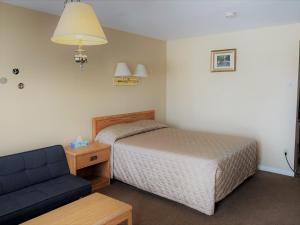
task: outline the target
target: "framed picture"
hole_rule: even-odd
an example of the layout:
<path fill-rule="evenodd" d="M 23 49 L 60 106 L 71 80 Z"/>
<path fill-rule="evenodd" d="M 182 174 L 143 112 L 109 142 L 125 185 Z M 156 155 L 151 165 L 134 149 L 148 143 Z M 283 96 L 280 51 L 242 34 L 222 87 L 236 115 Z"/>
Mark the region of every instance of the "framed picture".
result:
<path fill-rule="evenodd" d="M 211 72 L 223 72 L 236 71 L 236 49 L 224 49 L 222 50 L 212 50 L 211 53 Z"/>

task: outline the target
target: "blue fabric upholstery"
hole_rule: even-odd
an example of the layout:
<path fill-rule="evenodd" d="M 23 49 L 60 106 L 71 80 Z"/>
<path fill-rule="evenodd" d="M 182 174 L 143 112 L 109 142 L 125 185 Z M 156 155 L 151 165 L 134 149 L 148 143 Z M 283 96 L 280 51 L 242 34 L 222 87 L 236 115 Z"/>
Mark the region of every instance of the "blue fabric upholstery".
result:
<path fill-rule="evenodd" d="M 89 183 L 81 178 L 70 175 L 66 175 L 64 176 L 49 180 L 45 182 L 31 186 L 25 188 L 15 192 L 0 196 L 0 224 L 17 224 L 37 216 L 48 211 L 56 208 L 72 201 L 79 199 L 80 197 L 88 195 L 91 191 Z"/>
<path fill-rule="evenodd" d="M 83 179 L 75 176 L 70 175 L 63 146 L 53 146 L 41 149 L 8 156 L 0 157 L 0 224 L 17 224 L 25 221 L 55 208 L 61 206 L 91 193 L 91 187 L 89 183 Z"/>
<path fill-rule="evenodd" d="M 64 150 L 62 146 L 56 145 L 58 146 L 54 146 L 36 150 L 12 155 L 0 157 L 0 195 L 21 189 L 22 188 L 51 179 L 68 174 L 69 174 L 69 171 Z"/>

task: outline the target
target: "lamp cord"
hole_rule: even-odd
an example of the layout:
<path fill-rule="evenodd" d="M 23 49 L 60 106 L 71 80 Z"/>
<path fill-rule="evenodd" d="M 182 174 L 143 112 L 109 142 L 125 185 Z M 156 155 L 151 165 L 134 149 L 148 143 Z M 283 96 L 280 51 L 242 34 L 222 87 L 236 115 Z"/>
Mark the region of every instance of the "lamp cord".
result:
<path fill-rule="evenodd" d="M 289 162 L 287 157 L 287 153 L 286 152 L 284 153 L 286 161 L 289 167 L 294 173 L 296 175 L 300 175 L 299 173 L 296 173 L 298 172 L 294 170 L 291 166 Z"/>

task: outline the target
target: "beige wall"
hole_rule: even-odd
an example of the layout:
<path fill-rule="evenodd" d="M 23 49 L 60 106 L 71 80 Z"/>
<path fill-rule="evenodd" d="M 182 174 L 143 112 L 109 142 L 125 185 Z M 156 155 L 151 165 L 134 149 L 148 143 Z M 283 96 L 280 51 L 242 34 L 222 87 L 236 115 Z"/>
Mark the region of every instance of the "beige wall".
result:
<path fill-rule="evenodd" d="M 282 26 L 258 29 L 171 41 L 167 42 L 167 101 L 166 117 L 168 122 L 179 127 L 191 129 L 242 135 L 252 137 L 258 140 L 260 148 L 260 165 L 262 169 L 290 174 L 283 156 L 284 149 L 288 151 L 290 161 L 293 163 L 296 111 L 299 43 L 300 37 L 300 24 Z M 237 48 L 237 72 L 213 73 L 209 72 L 210 64 L 210 51 L 216 49 L 225 49 L 228 48 Z"/>
<path fill-rule="evenodd" d="M 283 172 L 288 171 L 282 153 L 286 149 L 289 153 L 289 159 L 293 162 L 298 64 L 298 57 L 300 33 L 300 24 L 251 30 L 171 41 L 165 42 L 111 29 L 104 29 L 109 41 L 108 45 L 92 47 L 88 48 L 89 62 L 86 66 L 84 72 L 80 72 L 79 67 L 73 63 L 73 47 L 58 45 L 49 42 L 58 20 L 58 17 L 0 3 L 0 76 L 6 76 L 10 79 L 7 85 L 0 85 L 0 156 L 53 144 L 66 144 L 79 135 L 89 139 L 91 132 L 91 118 L 95 116 L 130 112 L 151 109 L 156 109 L 158 119 L 164 121 L 166 104 L 166 116 L 169 123 L 182 128 L 211 131 L 249 136 L 257 139 L 260 146 L 260 162 L 261 166 Z M 120 61 L 128 62 L 132 70 L 137 63 L 146 63 L 151 75 L 136 87 L 112 87 L 111 80 L 115 64 Z M 209 73 L 210 49 L 237 48 L 237 73 Z M 14 66 L 21 68 L 21 74 L 17 77 L 11 75 L 11 70 Z M 18 82 L 25 82 L 25 90 L 17 89 Z M 166 62 L 168 66 L 167 85 L 165 80 Z"/>
<path fill-rule="evenodd" d="M 38 147 L 56 144 L 66 144 L 79 135 L 89 139 L 91 135 L 91 118 L 96 116 L 129 112 L 152 109 L 156 109 L 158 120 L 164 120 L 165 106 L 166 42 L 110 29 L 104 29 L 110 44 L 103 46 L 97 46 L 88 48 L 89 63 L 85 66 L 85 71 L 81 73 L 78 65 L 73 64 L 73 51 L 75 47 L 57 45 L 50 42 L 50 38 L 58 21 L 58 17 L 0 3 L 0 76 L 9 76 L 9 82 L 5 85 L 0 85 L 0 155 L 4 155 L 27 150 Z M 133 87 L 112 87 L 112 77 L 115 65 L 120 61 L 128 62 L 132 71 L 137 63 L 144 63 L 149 70 L 150 76 L 142 81 L 140 85 Z M 10 73 L 14 66 L 19 67 L 21 71 L 20 76 L 15 77 Z M 25 89 L 21 90 L 17 89 L 18 82 L 25 82 Z"/>

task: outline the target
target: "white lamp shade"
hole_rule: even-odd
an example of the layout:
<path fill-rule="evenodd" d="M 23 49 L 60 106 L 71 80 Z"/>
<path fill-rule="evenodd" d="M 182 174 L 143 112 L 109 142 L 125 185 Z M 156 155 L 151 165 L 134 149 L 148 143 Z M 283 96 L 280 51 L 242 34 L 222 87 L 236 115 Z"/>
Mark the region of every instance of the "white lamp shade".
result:
<path fill-rule="evenodd" d="M 126 63 L 122 62 L 118 63 L 116 67 L 114 76 L 120 77 L 121 76 L 131 76 L 131 73 Z"/>
<path fill-rule="evenodd" d="M 134 74 L 134 76 L 139 77 L 147 77 L 148 75 L 148 73 L 146 67 L 142 64 L 137 64 Z"/>
<path fill-rule="evenodd" d="M 71 45 L 97 45 L 106 44 L 107 40 L 102 28 L 92 7 L 88 4 L 80 2 L 70 2 L 65 5 L 65 8 L 61 16 L 55 31 L 51 40 L 56 43 L 60 44 Z"/>

